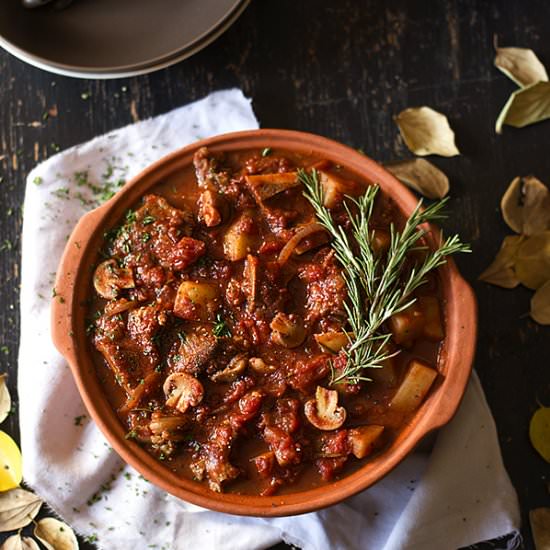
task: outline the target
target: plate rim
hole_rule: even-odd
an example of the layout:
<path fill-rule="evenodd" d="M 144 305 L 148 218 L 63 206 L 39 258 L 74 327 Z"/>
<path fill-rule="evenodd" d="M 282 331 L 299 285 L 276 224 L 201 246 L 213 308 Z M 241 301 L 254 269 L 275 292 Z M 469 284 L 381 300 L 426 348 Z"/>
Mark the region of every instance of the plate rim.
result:
<path fill-rule="evenodd" d="M 26 51 L 0 35 L 0 47 L 21 61 L 40 69 L 58 75 L 84 79 L 97 79 L 104 80 L 122 78 L 142 75 L 166 68 L 190 57 L 212 43 L 231 27 L 246 9 L 252 0 L 241 0 L 221 20 L 208 31 L 189 44 L 176 51 L 146 62 L 112 67 L 103 69 L 99 67 L 91 67 L 87 69 L 73 65 L 53 62 L 42 57 Z"/>

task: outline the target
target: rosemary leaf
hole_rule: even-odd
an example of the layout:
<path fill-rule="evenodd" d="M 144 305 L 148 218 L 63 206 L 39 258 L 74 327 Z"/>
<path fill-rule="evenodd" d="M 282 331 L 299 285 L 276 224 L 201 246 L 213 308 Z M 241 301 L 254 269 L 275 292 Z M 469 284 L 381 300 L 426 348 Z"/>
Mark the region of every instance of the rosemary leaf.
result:
<path fill-rule="evenodd" d="M 385 323 L 394 315 L 406 309 L 416 301 L 412 293 L 425 282 L 428 273 L 444 264 L 447 256 L 460 252 L 470 252 L 469 246 L 462 243 L 457 235 L 445 239 L 438 249 L 430 250 L 423 246 L 421 241 L 427 232 L 423 224 L 440 220 L 445 217 L 442 211 L 446 203 L 446 198 L 423 209 L 421 200 L 400 231 L 390 224 L 390 246 L 385 256 L 378 256 L 374 253 L 372 244 L 374 233 L 369 226 L 379 188 L 376 184 L 369 186 L 363 195 L 357 198 L 348 197 L 344 205 L 352 228 L 351 235 L 358 249 L 357 255 L 344 228 L 335 222 L 329 209 L 323 205 L 324 193 L 315 168 L 310 174 L 303 170 L 298 170 L 298 176 L 304 187 L 304 195 L 313 207 L 319 221 L 332 237 L 331 245 L 344 271 L 343 277 L 346 284 L 348 297 L 344 305 L 350 327 L 348 334 L 349 344 L 344 350 L 346 357 L 346 367 L 340 372 L 332 372 L 332 384 L 343 382 L 356 383 L 362 380 L 371 380 L 364 374 L 366 369 L 383 367 L 384 362 L 396 354 L 388 349 L 392 334 L 385 331 Z M 426 250 L 424 260 L 408 269 L 410 253 L 419 250 Z"/>

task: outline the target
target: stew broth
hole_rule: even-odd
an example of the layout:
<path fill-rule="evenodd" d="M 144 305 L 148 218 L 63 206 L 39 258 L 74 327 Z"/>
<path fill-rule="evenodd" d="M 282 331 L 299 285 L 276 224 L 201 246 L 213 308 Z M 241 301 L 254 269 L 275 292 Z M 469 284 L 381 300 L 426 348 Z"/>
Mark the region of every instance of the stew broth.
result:
<path fill-rule="evenodd" d="M 368 182 L 359 181 L 345 169 L 315 157 L 267 149 L 215 155 L 203 148 L 197 151 L 193 167 L 156 186 L 108 235 L 94 274 L 95 299 L 90 310 L 90 340 L 97 373 L 113 408 L 128 429 L 127 437 L 135 439 L 168 468 L 180 475 L 208 484 L 211 490 L 265 495 L 295 491 L 318 486 L 349 473 L 389 444 L 423 399 L 436 375 L 438 350 L 444 335 L 437 275 L 415 291 L 416 303 L 390 321 L 392 356 L 381 369 L 369 369 L 370 382 L 331 384 L 331 375 L 345 364 L 348 328 L 344 304 L 347 299 L 346 285 L 327 233 L 320 227 L 296 174 L 298 169 L 315 169 L 322 175 L 333 218 L 349 230 L 343 196 L 361 194 Z M 379 195 L 372 224 L 379 244 L 377 254 L 384 254 L 389 241 L 389 225 L 404 223 L 389 197 Z M 414 405 L 401 406 L 401 395 L 415 368 L 432 379 L 416 390 Z M 323 409 L 327 401 L 337 399 L 336 408 Z"/>

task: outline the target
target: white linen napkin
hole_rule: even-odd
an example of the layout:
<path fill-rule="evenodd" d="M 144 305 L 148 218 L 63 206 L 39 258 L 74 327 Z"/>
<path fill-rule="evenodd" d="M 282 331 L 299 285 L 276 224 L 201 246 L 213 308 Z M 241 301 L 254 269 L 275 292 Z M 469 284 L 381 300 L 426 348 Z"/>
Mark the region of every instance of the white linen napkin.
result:
<path fill-rule="evenodd" d="M 35 168 L 27 178 L 22 244 L 21 335 L 19 359 L 19 390 L 24 479 L 63 519 L 103 550 L 146 549 L 182 550 L 190 548 L 250 550 L 269 547 L 282 539 L 306 550 L 366 548 L 392 550 L 454 549 L 516 530 L 520 523 L 516 496 L 502 463 L 495 426 L 476 375 L 472 376 L 460 409 L 451 423 L 440 431 L 431 453 L 416 451 L 378 484 L 345 502 L 322 511 L 289 518 L 245 518 L 208 511 L 179 500 L 152 486 L 118 458 L 86 413 L 65 360 L 57 353 L 50 339 L 50 299 L 55 271 L 68 236 L 79 217 L 104 193 L 83 183 L 87 171 L 87 181 L 112 191 L 118 179 L 131 177 L 156 159 L 195 140 L 215 134 L 259 127 L 249 102 L 238 89 L 212 93 L 204 99 L 149 120 L 136 123 L 55 155 Z"/>

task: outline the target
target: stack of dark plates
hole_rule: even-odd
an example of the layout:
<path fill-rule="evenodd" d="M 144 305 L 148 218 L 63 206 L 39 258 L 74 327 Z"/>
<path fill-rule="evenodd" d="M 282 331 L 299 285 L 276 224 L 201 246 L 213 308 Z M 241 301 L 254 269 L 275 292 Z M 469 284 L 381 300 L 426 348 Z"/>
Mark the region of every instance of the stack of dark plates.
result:
<path fill-rule="evenodd" d="M 64 9 L 56 9 L 54 2 L 35 9 L 24 9 L 21 0 L 0 0 L 0 46 L 24 61 L 51 72 L 83 78 L 115 78 L 147 73 L 171 65 L 192 55 L 220 36 L 243 12 L 250 0 L 76 0 Z"/>

